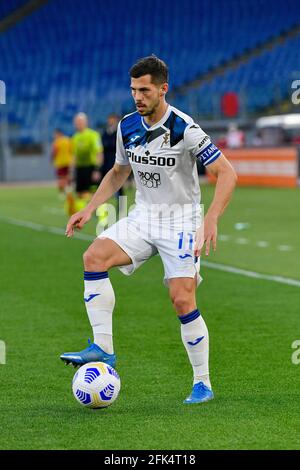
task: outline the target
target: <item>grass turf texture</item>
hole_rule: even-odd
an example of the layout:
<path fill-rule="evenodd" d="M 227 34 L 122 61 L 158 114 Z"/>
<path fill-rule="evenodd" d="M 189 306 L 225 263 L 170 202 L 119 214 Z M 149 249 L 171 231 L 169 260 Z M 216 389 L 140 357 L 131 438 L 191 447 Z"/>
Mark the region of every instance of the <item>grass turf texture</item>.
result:
<path fill-rule="evenodd" d="M 116 291 L 117 301 L 114 316 L 114 340 L 122 386 L 119 400 L 109 409 L 92 411 L 79 406 L 72 397 L 71 384 L 74 369 L 65 367 L 58 358 L 61 352 L 83 347 L 90 332 L 82 297 L 82 254 L 88 245 L 88 241 L 67 239 L 57 235 L 14 226 L 0 219 L 1 254 L 0 277 L 1 326 L 0 337 L 7 344 L 7 365 L 0 365 L 0 406 L 1 412 L 0 449 L 299 449 L 300 433 L 298 424 L 299 368 L 291 362 L 292 342 L 299 338 L 299 288 L 203 268 L 202 274 L 205 279 L 198 291 L 198 305 L 209 327 L 211 346 L 211 376 L 216 400 L 203 405 L 185 406 L 181 401 L 190 393 L 191 371 L 180 337 L 180 327 L 161 281 L 163 273 L 159 257 L 153 258 L 129 278 L 112 269 L 110 276 Z M 209 260 L 270 274 L 283 275 L 299 279 L 299 254 L 297 239 L 300 227 L 295 212 L 300 190 L 253 189 L 238 188 L 233 201 L 220 224 L 220 232 L 230 236 L 229 242 L 219 242 L 218 250 Z M 60 204 L 53 188 L 0 188 L 1 215 L 63 228 L 67 217 L 59 213 Z M 212 187 L 203 187 L 203 198 L 207 206 L 212 196 Z M 233 226 L 238 222 L 247 222 L 251 227 L 238 233 Z M 249 240 L 248 246 L 240 246 L 234 240 L 241 235 Z M 291 252 L 281 252 L 276 249 L 279 244 L 291 245 Z M 259 249 L 255 243 L 260 240 L 269 241 L 269 247 Z M 84 232 L 94 234 L 95 223 L 91 222 Z"/>

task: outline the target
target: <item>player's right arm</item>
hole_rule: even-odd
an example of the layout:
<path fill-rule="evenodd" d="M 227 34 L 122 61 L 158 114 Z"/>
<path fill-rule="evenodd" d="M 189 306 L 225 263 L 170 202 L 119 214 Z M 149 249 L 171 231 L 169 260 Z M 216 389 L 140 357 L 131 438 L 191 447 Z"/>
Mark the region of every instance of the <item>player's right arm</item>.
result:
<path fill-rule="evenodd" d="M 101 183 L 93 197 L 87 206 L 81 211 L 73 215 L 68 222 L 66 230 L 66 236 L 71 237 L 74 233 L 74 228 L 80 229 L 89 221 L 94 211 L 111 197 L 121 188 L 131 172 L 131 167 L 123 143 L 121 127 L 119 122 L 117 134 L 116 149 L 116 160 L 114 166 L 106 175 L 101 182 Z"/>
<path fill-rule="evenodd" d="M 116 193 L 124 184 L 131 172 L 131 165 L 122 165 L 115 163 L 113 168 L 106 174 L 93 197 L 86 207 L 82 210 L 72 215 L 68 222 L 66 229 L 66 233 L 67 237 L 71 237 L 74 233 L 74 229 L 81 229 L 90 219 L 94 211 Z"/>

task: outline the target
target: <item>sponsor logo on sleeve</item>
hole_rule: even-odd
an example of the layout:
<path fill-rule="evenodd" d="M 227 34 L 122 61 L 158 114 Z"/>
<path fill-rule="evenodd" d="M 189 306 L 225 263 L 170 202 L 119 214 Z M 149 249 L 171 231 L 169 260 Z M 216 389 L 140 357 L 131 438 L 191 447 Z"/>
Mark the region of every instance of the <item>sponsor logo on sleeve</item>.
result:
<path fill-rule="evenodd" d="M 198 144 L 198 147 L 201 149 L 206 142 L 210 141 L 210 137 L 206 135 L 202 141 Z"/>

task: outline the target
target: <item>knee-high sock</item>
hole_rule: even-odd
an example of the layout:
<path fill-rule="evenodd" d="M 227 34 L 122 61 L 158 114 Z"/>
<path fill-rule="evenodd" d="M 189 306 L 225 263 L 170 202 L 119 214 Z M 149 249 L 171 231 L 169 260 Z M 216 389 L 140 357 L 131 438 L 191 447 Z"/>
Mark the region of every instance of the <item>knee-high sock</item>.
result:
<path fill-rule="evenodd" d="M 193 369 L 194 379 L 194 384 L 202 381 L 207 387 L 211 388 L 209 377 L 209 340 L 208 331 L 205 322 L 198 309 L 197 309 L 185 315 L 178 316 L 181 323 L 181 337 Z"/>
<path fill-rule="evenodd" d="M 113 354 L 112 325 L 112 316 L 115 303 L 115 298 L 114 291 L 108 276 L 108 272 L 92 272 L 84 271 L 84 284 L 85 288 L 84 293 L 84 299 L 87 312 L 94 336 L 94 343 L 101 347 L 106 352 L 109 354 Z"/>

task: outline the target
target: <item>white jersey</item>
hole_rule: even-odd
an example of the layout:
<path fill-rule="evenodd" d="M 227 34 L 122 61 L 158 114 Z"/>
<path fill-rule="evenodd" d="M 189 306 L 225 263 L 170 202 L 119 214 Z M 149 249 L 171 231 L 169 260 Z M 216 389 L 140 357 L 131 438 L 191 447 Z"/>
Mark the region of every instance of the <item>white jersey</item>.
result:
<path fill-rule="evenodd" d="M 125 116 L 119 123 L 117 137 L 116 163 L 123 165 L 131 164 L 136 184 L 136 204 L 144 210 L 154 212 L 158 206 L 185 208 L 185 214 L 194 214 L 193 206 L 199 207 L 200 201 L 200 192 L 196 162 L 197 158 L 206 166 L 216 160 L 221 154 L 220 150 L 212 143 L 209 136 L 195 123 L 191 117 L 169 105 L 166 112 L 159 122 L 150 127 L 145 122 L 142 116 L 137 112 Z"/>

